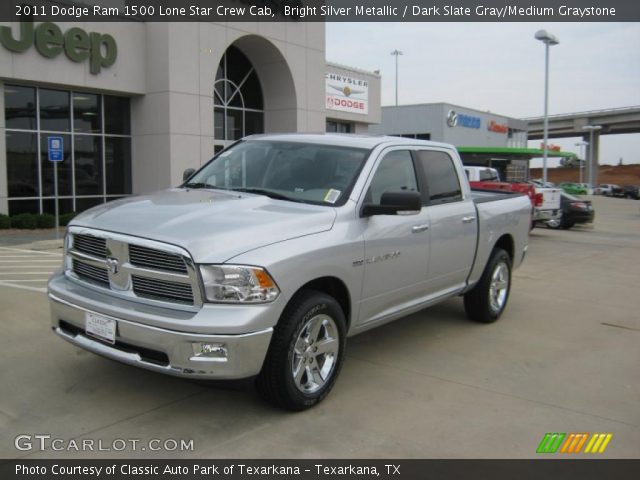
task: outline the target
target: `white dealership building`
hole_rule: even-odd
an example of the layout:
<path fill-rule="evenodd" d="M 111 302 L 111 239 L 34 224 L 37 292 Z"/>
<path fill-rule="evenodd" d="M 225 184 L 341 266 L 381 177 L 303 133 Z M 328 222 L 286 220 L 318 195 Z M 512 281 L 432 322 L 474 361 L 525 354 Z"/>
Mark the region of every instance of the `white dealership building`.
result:
<path fill-rule="evenodd" d="M 5 112 L 0 117 L 0 213 L 54 213 L 54 177 L 57 173 L 60 213 L 80 211 L 106 201 L 132 194 L 143 193 L 179 184 L 185 169 L 202 165 L 221 149 L 244 136 L 264 132 L 324 132 L 364 133 L 381 118 L 379 74 L 325 62 L 325 23 L 319 22 L 185 23 L 121 22 L 45 23 L 0 23 L 0 111 Z"/>

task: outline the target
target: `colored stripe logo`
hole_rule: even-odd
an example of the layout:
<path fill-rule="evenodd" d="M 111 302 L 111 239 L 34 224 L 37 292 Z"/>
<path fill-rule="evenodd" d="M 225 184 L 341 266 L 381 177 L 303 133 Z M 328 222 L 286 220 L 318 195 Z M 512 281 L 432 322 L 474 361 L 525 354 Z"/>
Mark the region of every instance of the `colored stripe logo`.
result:
<path fill-rule="evenodd" d="M 568 454 L 576 454 L 580 453 L 593 454 L 602 454 L 606 449 L 613 436 L 613 433 L 596 433 L 592 434 L 588 433 L 559 433 L 555 432 L 545 434 L 535 453 L 548 454 L 553 454 L 557 453 Z"/>

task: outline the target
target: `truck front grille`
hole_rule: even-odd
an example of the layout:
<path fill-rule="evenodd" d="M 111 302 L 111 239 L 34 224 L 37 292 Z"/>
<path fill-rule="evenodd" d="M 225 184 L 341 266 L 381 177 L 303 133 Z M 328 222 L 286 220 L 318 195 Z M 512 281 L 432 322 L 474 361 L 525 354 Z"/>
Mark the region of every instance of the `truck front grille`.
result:
<path fill-rule="evenodd" d="M 81 261 L 73 259 L 73 270 L 80 279 L 87 281 L 109 287 L 109 282 L 108 273 L 106 268 L 99 268 Z"/>
<path fill-rule="evenodd" d="M 158 299 L 169 299 L 172 301 L 189 304 L 193 304 L 193 295 L 191 285 L 180 283 L 147 278 L 135 275 L 132 275 L 133 290 L 137 296 Z"/>
<path fill-rule="evenodd" d="M 182 256 L 142 246 L 129 244 L 129 256 L 131 264 L 144 268 L 155 269 L 187 274 L 187 269 Z"/>
<path fill-rule="evenodd" d="M 89 231 L 85 228 L 70 227 L 70 239 L 66 265 L 68 265 L 67 275 L 79 282 L 90 284 L 109 291 L 113 295 L 145 303 L 194 309 L 203 305 L 198 276 L 194 265 L 187 252 L 177 247 L 148 240 L 100 231 Z"/>
<path fill-rule="evenodd" d="M 106 239 L 84 234 L 78 234 L 73 236 L 73 248 L 78 251 L 100 258 L 106 258 Z"/>

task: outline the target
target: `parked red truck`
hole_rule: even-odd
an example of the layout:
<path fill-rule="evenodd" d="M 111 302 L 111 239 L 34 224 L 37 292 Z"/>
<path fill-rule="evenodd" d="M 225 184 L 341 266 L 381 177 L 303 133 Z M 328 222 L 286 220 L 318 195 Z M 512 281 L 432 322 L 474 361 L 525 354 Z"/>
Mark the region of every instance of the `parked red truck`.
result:
<path fill-rule="evenodd" d="M 528 196 L 532 205 L 532 218 L 534 223 L 537 222 L 552 220 L 560 215 L 560 189 L 550 188 L 536 188 L 533 184 L 522 182 L 505 182 L 500 180 L 499 172 L 495 169 L 490 167 L 474 166 L 463 166 L 469 181 L 471 188 L 476 189 L 498 190 L 521 193 Z"/>

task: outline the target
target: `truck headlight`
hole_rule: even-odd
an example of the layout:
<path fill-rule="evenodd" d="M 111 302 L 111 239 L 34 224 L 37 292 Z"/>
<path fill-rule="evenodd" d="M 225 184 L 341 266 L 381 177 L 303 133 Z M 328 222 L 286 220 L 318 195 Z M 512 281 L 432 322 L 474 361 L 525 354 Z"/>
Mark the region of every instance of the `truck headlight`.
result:
<path fill-rule="evenodd" d="M 204 290 L 207 301 L 213 302 L 236 303 L 267 303 L 276 299 L 280 291 L 271 276 L 263 269 L 258 267 L 225 265 L 201 265 L 200 270 L 203 282 Z"/>

